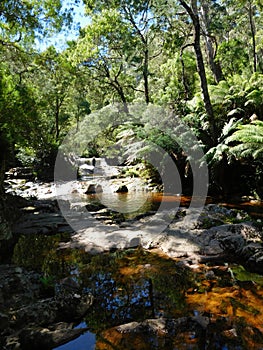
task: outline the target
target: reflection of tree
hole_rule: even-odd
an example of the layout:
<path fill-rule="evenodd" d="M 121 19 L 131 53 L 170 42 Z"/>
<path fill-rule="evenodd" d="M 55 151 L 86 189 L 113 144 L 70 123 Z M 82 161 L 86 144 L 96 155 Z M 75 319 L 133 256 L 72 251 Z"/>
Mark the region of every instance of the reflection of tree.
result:
<path fill-rule="evenodd" d="M 45 277 L 53 278 L 57 280 L 73 274 L 75 269 L 77 274 L 77 271 L 90 262 L 90 256 L 80 249 L 75 250 L 63 249 L 58 249 L 60 241 L 68 240 L 68 234 L 64 233 L 49 236 L 42 234 L 21 235 L 14 249 L 14 253 L 12 259 L 13 262 L 18 265 L 35 270 L 35 271 L 42 272 Z"/>
<path fill-rule="evenodd" d="M 93 330 L 97 331 L 135 320 L 139 321 L 160 316 L 175 316 L 181 313 L 185 306 L 184 290 L 188 288 L 191 283 L 191 279 L 187 269 L 180 266 L 171 259 L 162 259 L 156 255 L 145 252 L 142 248 L 92 256 L 80 250 L 57 249 L 61 236 L 32 235 L 31 237 L 22 236 L 15 249 L 14 258 L 15 263 L 38 270 L 47 278 L 55 282 L 69 276 L 77 280 L 80 288 L 85 293 L 90 293 L 96 298 L 86 318 L 87 323 Z"/>
<path fill-rule="evenodd" d="M 183 311 L 185 304 L 184 291 L 190 284 L 190 276 L 185 267 L 179 267 L 177 263 L 171 260 L 166 259 L 162 259 L 156 255 L 148 253 L 140 249 L 136 249 L 110 254 L 105 254 L 93 257 L 90 263 L 81 271 L 80 276 L 83 286 L 87 292 L 91 292 L 95 297 L 93 305 L 85 320 L 92 329 L 97 332 L 110 327 L 135 320 L 140 321 L 148 318 L 152 318 L 162 314 L 174 316 Z"/>

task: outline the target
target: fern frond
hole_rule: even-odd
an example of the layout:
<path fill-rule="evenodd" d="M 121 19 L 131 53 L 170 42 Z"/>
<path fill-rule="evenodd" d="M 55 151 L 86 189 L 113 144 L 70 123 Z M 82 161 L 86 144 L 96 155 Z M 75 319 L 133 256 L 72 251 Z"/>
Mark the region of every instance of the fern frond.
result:
<path fill-rule="evenodd" d="M 254 159 L 256 159 L 263 158 L 263 145 L 262 147 L 254 151 L 252 155 Z"/>
<path fill-rule="evenodd" d="M 255 159 L 263 158 L 263 122 L 258 120 L 254 120 L 251 124 L 239 125 L 237 130 L 230 136 L 226 138 L 225 143 L 228 144 L 232 153 L 239 157 L 251 157 Z M 239 143 L 235 145 L 230 145 L 234 143 Z"/>

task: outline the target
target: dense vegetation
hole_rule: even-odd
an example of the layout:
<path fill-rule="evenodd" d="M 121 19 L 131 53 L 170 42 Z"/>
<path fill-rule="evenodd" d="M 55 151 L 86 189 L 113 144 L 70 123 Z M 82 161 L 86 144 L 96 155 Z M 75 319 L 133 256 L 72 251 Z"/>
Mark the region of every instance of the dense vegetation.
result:
<path fill-rule="evenodd" d="M 80 29 L 77 39 L 68 43 L 63 49 L 51 46 L 43 51 L 36 43 L 61 30 L 72 30 L 72 14 L 79 1 L 68 1 L 65 11 L 61 0 L 22 1 L 2 0 L 0 6 L 0 122 L 1 168 L 0 183 L 2 187 L 4 170 L 17 164 L 34 166 L 39 175 L 45 166 L 50 167 L 54 162 L 57 149 L 68 131 L 75 127 L 77 133 L 81 121 L 89 114 L 101 110 L 93 120 L 94 131 L 109 115 L 107 106 L 119 102 L 123 113 L 129 113 L 130 105 L 138 103 L 145 105 L 144 123 L 135 122 L 114 128 L 108 127 L 88 144 L 83 152 L 89 156 L 105 154 L 110 143 L 125 141 L 132 147 L 134 139 L 131 134 L 156 142 L 179 163 L 182 174 L 187 168 L 187 154 L 165 133 L 159 133 L 155 127 L 149 131 L 146 127 L 152 113 L 147 113 L 153 105 L 169 107 L 170 118 L 178 117 L 188 125 L 204 150 L 210 171 L 210 193 L 227 195 L 238 193 L 262 197 L 263 93 L 263 45 L 262 16 L 263 6 L 261 0 L 205 0 L 199 1 L 168 0 L 133 0 L 84 0 L 86 14 L 90 19 L 90 24 Z M 134 146 L 127 157 L 133 162 L 146 156 Z"/>

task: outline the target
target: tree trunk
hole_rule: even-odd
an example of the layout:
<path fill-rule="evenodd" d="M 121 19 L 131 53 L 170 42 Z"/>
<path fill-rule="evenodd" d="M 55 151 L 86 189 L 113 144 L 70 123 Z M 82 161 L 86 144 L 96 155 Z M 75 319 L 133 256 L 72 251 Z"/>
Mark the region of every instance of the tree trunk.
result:
<path fill-rule="evenodd" d="M 194 28 L 194 47 L 196 58 L 197 64 L 197 68 L 200 80 L 201 88 L 206 112 L 208 116 L 210 126 L 211 138 L 211 146 L 216 143 L 216 130 L 213 110 L 208 89 L 208 87 L 204 63 L 201 47 L 200 41 L 201 35 L 201 30 L 199 18 L 197 9 L 196 0 L 192 0 L 192 8 L 183 0 L 179 0 L 181 5 L 182 5 L 190 16 L 192 20 Z"/>
<path fill-rule="evenodd" d="M 203 27 L 204 36 L 206 47 L 206 48 L 208 59 L 209 64 L 214 77 L 215 82 L 218 83 L 222 80 L 224 79 L 221 67 L 219 63 L 215 62 L 215 51 L 213 46 L 213 42 L 211 36 L 209 32 L 209 20 L 208 9 L 209 11 L 208 4 L 202 0 L 201 5 L 201 16 Z"/>
<path fill-rule="evenodd" d="M 0 197 L 2 198 L 4 195 L 4 185 L 5 169 L 5 160 L 2 160 L 0 166 Z"/>
<path fill-rule="evenodd" d="M 5 177 L 6 165 L 8 150 L 8 143 L 4 134 L 0 129 L 0 150 L 1 148 L 0 157 L 0 199 L 3 199 L 5 191 L 4 190 L 4 181 Z"/>
<path fill-rule="evenodd" d="M 123 6 L 124 13 L 125 13 L 129 22 L 130 22 L 137 33 L 140 39 L 144 49 L 143 54 L 144 52 L 143 63 L 143 69 L 144 89 L 144 93 L 146 105 L 150 103 L 149 82 L 149 52 L 148 45 L 147 30 L 145 35 L 145 30 L 140 29 L 136 20 L 133 16 L 131 12 L 127 7 Z M 146 12 L 148 12 L 148 8 L 149 4 L 148 2 Z"/>
<path fill-rule="evenodd" d="M 123 105 L 123 107 L 124 113 L 129 114 L 129 110 L 127 101 L 125 96 L 122 90 L 122 88 L 119 92 L 119 94 L 121 98 Z"/>
<path fill-rule="evenodd" d="M 120 85 L 118 81 L 117 83 L 115 80 L 115 84 L 113 84 L 114 87 L 121 99 L 123 105 L 123 109 L 124 113 L 129 114 L 129 110 L 127 100 L 121 85 Z"/>
<path fill-rule="evenodd" d="M 144 53 L 144 61 L 143 70 L 144 84 L 144 88 L 145 100 L 146 104 L 148 104 L 150 103 L 149 88 L 149 83 L 148 78 L 149 74 L 148 70 L 149 60 L 149 51 L 147 47 L 146 46 Z M 147 43 L 146 44 L 147 46 Z"/>
<path fill-rule="evenodd" d="M 56 102 L 55 119 L 55 133 L 56 141 L 58 140 L 59 136 L 59 113 L 60 107 L 59 98 L 60 97 L 56 96 Z"/>
<path fill-rule="evenodd" d="M 251 32 L 252 38 L 252 42 L 253 60 L 253 71 L 256 72 L 257 70 L 257 61 L 256 44 L 256 38 L 255 40 L 256 31 L 255 24 L 253 16 L 253 7 L 251 1 L 249 3 L 249 19 Z"/>

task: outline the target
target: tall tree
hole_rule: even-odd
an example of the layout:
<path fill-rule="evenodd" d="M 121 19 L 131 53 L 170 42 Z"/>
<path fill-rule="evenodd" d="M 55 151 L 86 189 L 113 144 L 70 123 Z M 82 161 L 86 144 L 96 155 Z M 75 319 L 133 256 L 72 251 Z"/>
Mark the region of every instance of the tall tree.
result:
<path fill-rule="evenodd" d="M 199 15 L 197 3 L 197 0 L 191 0 L 191 6 L 187 4 L 184 0 L 179 0 L 180 3 L 189 15 L 192 21 L 194 29 L 194 41 L 193 45 L 196 57 L 198 73 L 200 78 L 201 87 L 203 95 L 205 108 L 209 119 L 211 134 L 212 143 L 215 143 L 216 139 L 216 125 L 214 117 L 213 109 L 209 94 L 205 68 L 202 51 L 201 46 L 201 28 Z"/>
<path fill-rule="evenodd" d="M 220 6 L 214 2 L 211 5 L 211 2 L 207 0 L 202 0 L 200 3 L 200 17 L 202 30 L 205 42 L 208 59 L 209 65 L 213 74 L 216 83 L 219 83 L 219 81 L 223 80 L 223 75 L 221 67 L 220 62 L 216 60 L 217 48 L 218 45 L 216 36 L 213 33 L 212 29 L 218 27 L 218 19 L 215 15 L 218 11 L 221 15 L 223 6 Z"/>
<path fill-rule="evenodd" d="M 26 1 L 18 0 L 2 0 L 0 3 L 0 80 L 2 81 L 0 93 L 0 109 L 1 113 L 0 122 L 0 131 L 1 137 L 9 143 L 9 147 L 6 147 L 6 151 L 14 149 L 14 144 L 20 140 L 27 139 L 29 129 L 26 126 L 35 124 L 33 120 L 37 120 L 37 108 L 34 97 L 34 85 L 28 86 L 24 79 L 28 72 L 32 70 L 31 62 L 34 58 L 33 49 L 34 41 L 36 37 L 42 38 L 52 32 L 60 30 L 65 22 L 69 23 L 71 16 L 71 12 L 67 10 L 62 10 L 62 0 L 38 0 Z M 8 155 L 6 152 L 2 163 L 6 162 L 7 158 L 11 156 L 10 151 Z M 1 165 L 1 172 L 5 168 Z"/>
<path fill-rule="evenodd" d="M 108 9 L 97 15 L 93 15 L 91 23 L 86 28 L 82 30 L 80 38 L 77 41 L 76 46 L 72 45 L 71 49 L 72 55 L 71 59 L 77 66 L 81 66 L 90 72 L 90 79 L 99 82 L 101 93 L 106 92 L 110 101 L 116 100 L 122 102 L 125 112 L 128 113 L 128 103 L 133 95 L 133 88 L 135 85 L 135 76 L 131 68 L 128 64 L 130 56 L 136 43 L 131 34 L 131 29 L 122 19 L 119 13 L 111 9 Z"/>
<path fill-rule="evenodd" d="M 242 50 L 250 57 L 247 62 L 247 66 L 250 67 L 252 72 L 258 71 L 260 58 L 258 51 L 258 46 L 260 46 L 260 42 L 259 37 L 257 34 L 262 26 L 262 18 L 261 14 L 263 9 L 263 5 L 261 0 L 241 0 L 238 2 L 231 0 L 223 0 L 222 3 L 225 7 L 227 14 L 226 18 L 231 25 L 228 29 L 229 35 L 226 36 L 228 40 L 237 40 L 242 43 Z M 224 32 L 227 32 L 226 27 Z M 226 23 L 224 20 L 224 24 Z"/>
<path fill-rule="evenodd" d="M 4 45 L 9 45 L 20 42 L 21 43 L 31 41 L 38 35 L 46 35 L 51 31 L 60 30 L 64 22 L 71 20 L 71 11 L 69 10 L 62 11 L 62 0 L 34 0 L 30 1 L 14 0 L 2 0 L 0 4 L 0 43 Z"/>
<path fill-rule="evenodd" d="M 144 99 L 147 105 L 152 100 L 151 95 L 151 89 L 149 80 L 151 73 L 149 68 L 151 60 L 160 54 L 162 43 L 159 36 L 159 47 L 156 47 L 156 36 L 159 30 L 158 22 L 152 7 L 154 4 L 147 0 L 142 1 L 114 0 L 108 0 L 106 4 L 112 11 L 116 11 L 122 19 L 123 23 L 129 27 L 130 35 L 130 41 L 133 46 L 133 50 L 130 56 L 126 56 L 126 61 L 132 66 L 134 71 L 136 71 L 136 80 L 141 79 L 143 82 L 143 89 Z M 97 0 L 84 0 L 89 14 L 99 14 L 103 17 L 103 12 L 105 7 L 105 1 Z M 120 29 L 116 26 L 115 27 L 115 31 Z M 123 50 L 127 49 L 124 45 Z"/>

